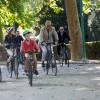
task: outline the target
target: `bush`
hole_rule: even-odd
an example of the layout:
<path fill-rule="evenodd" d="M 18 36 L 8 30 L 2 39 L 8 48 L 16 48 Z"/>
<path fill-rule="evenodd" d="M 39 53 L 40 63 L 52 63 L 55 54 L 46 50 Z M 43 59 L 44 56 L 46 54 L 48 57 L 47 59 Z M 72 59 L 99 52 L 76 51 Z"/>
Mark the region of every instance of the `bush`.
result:
<path fill-rule="evenodd" d="M 90 59 L 100 59 L 100 41 L 97 41 L 93 42 L 87 42 L 86 45 L 86 50 L 87 58 Z"/>
<path fill-rule="evenodd" d="M 100 41 L 95 41 L 93 42 L 86 42 L 86 53 L 87 59 L 95 59 L 100 60 Z M 68 43 L 67 48 L 69 52 L 69 57 L 71 57 L 70 54 L 70 49 L 71 49 L 69 44 Z"/>

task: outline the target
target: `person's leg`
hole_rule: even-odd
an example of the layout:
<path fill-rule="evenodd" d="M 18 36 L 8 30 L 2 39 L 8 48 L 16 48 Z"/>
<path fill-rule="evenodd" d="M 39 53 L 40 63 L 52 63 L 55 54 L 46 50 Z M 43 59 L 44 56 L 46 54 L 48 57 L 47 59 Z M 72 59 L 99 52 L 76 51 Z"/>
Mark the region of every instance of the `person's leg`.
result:
<path fill-rule="evenodd" d="M 36 54 L 33 54 L 33 59 L 34 63 L 33 68 L 34 73 L 37 75 L 39 74 L 37 70 L 37 59 Z"/>
<path fill-rule="evenodd" d="M 65 64 L 67 64 L 68 57 L 68 53 L 66 47 L 64 45 L 63 51 L 64 49 L 65 60 Z"/>
<path fill-rule="evenodd" d="M 60 44 L 58 47 L 57 45 L 57 49 L 58 55 L 60 55 L 60 51 L 61 49 Z"/>
<path fill-rule="evenodd" d="M 24 70 L 27 76 L 28 72 L 29 68 L 28 69 L 29 64 L 27 59 L 25 59 L 24 66 Z"/>
<path fill-rule="evenodd" d="M 42 52 L 42 61 L 45 61 L 47 52 L 47 50 L 45 46 L 41 46 Z"/>
<path fill-rule="evenodd" d="M 13 55 L 13 54 L 12 50 L 8 49 L 7 48 L 7 52 L 9 56 L 7 60 L 7 63 L 9 63 Z"/>
<path fill-rule="evenodd" d="M 41 46 L 42 54 L 42 67 L 45 67 L 45 64 L 44 63 L 46 59 L 47 53 L 47 48 L 45 46 Z"/>
<path fill-rule="evenodd" d="M 37 61 L 36 54 L 33 54 L 33 55 L 34 67 L 34 68 L 32 69 L 37 70 Z"/>

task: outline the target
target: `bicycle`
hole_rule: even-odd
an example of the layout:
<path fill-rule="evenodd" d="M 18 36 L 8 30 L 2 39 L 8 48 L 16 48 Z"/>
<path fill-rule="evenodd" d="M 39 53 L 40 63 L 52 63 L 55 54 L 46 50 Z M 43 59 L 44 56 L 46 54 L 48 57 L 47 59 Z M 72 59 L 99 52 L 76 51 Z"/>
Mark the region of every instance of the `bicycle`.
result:
<path fill-rule="evenodd" d="M 28 75 L 29 85 L 32 86 L 33 84 L 32 85 L 33 77 L 33 72 L 34 74 L 33 69 L 34 62 L 33 59 L 33 52 L 31 50 L 30 52 L 26 52 L 25 55 L 25 60 L 27 61 L 28 69 Z"/>
<path fill-rule="evenodd" d="M 57 73 L 57 66 L 56 59 L 53 48 L 55 45 L 53 45 L 53 42 L 46 42 L 47 53 L 46 58 L 46 66 L 44 67 L 46 71 L 47 76 L 51 67 L 52 69 L 52 74 L 53 72 L 56 77 Z"/>
<path fill-rule="evenodd" d="M 66 63 L 69 68 L 69 61 L 68 52 L 66 48 L 66 44 L 64 43 L 59 43 L 58 46 L 60 46 L 60 53 L 59 58 L 59 62 L 61 62 L 61 66 L 62 68 L 65 61 L 65 65 Z"/>
<path fill-rule="evenodd" d="M 12 49 L 11 49 L 13 53 L 13 54 L 10 60 L 9 64 L 7 64 L 7 69 L 10 74 L 10 78 L 12 78 L 13 73 L 13 71 L 17 80 L 18 78 L 18 69 L 19 65 L 18 58 L 16 51 L 16 49 L 14 48 Z"/>

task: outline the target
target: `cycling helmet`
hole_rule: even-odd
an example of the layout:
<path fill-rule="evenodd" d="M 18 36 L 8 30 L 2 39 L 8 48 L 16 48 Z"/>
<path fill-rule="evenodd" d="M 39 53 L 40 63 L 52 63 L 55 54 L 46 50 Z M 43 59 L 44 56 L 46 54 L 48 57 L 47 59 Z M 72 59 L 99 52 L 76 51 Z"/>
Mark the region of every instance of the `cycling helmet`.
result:
<path fill-rule="evenodd" d="M 30 33 L 32 32 L 28 29 L 27 29 L 25 30 L 24 30 L 23 35 L 25 38 L 25 35 Z"/>
<path fill-rule="evenodd" d="M 8 33 L 10 33 L 13 29 L 13 27 L 8 27 L 6 31 Z"/>

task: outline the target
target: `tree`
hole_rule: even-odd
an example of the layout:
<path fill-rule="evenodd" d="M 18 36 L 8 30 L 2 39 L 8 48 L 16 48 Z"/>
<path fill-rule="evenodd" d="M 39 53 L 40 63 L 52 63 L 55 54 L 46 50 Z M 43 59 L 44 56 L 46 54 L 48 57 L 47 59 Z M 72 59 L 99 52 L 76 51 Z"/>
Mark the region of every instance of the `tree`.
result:
<path fill-rule="evenodd" d="M 71 38 L 71 59 L 74 60 L 81 60 L 82 54 L 82 48 L 81 50 L 82 46 L 81 48 L 82 40 L 82 36 L 81 32 L 80 28 L 81 30 L 80 26 L 78 12 L 77 7 L 76 0 L 65 0 L 66 9 L 67 17 L 68 26 L 70 38 Z"/>

